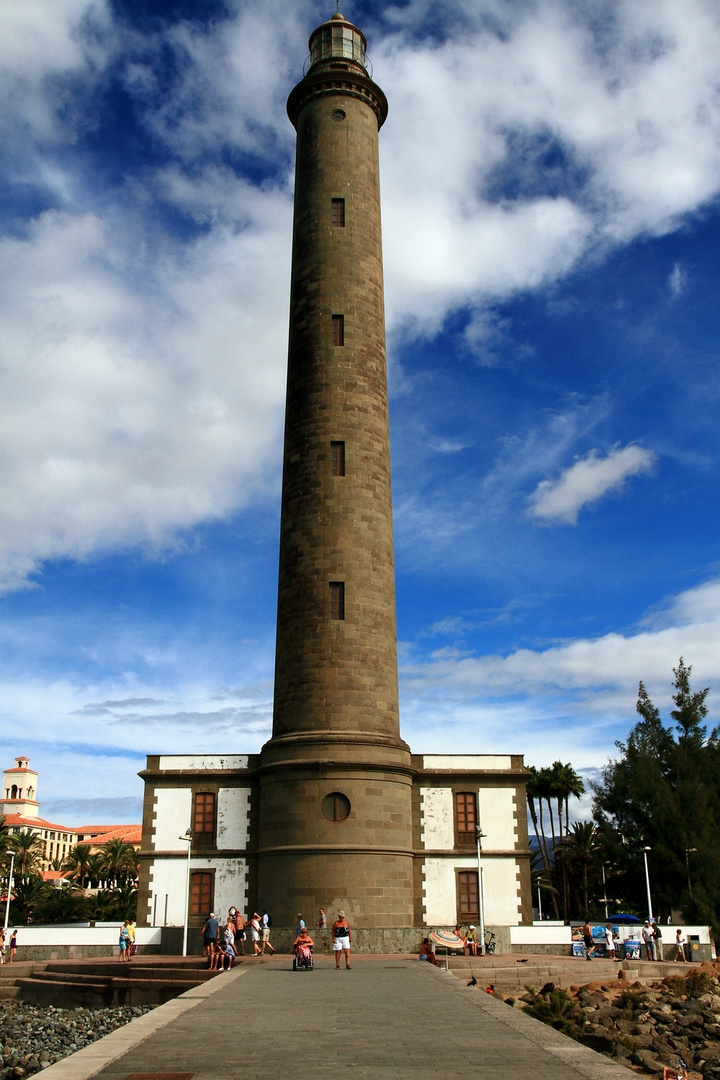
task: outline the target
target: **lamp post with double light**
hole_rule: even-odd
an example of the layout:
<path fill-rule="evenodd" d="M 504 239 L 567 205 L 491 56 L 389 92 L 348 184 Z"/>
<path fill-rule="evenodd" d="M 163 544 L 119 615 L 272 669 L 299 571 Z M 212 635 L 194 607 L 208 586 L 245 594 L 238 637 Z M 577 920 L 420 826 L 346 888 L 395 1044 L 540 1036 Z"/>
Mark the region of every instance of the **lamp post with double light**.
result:
<path fill-rule="evenodd" d="M 15 854 L 11 853 L 10 868 L 8 877 L 6 902 L 4 922 L 4 933 L 7 934 L 9 919 L 9 910 L 13 884 L 13 875 Z"/>
<path fill-rule="evenodd" d="M 651 893 L 649 873 L 647 853 L 653 850 L 648 846 L 644 846 L 643 849 L 644 864 L 646 883 L 648 910 L 648 919 L 651 924 L 653 921 Z"/>
<path fill-rule="evenodd" d="M 185 909 L 183 939 L 183 946 L 182 955 L 187 956 L 187 946 L 190 898 L 190 866 L 192 839 L 192 829 L 188 828 L 183 836 L 179 837 L 179 839 L 188 843 L 186 882 Z"/>
<path fill-rule="evenodd" d="M 483 876 L 481 858 L 481 843 L 486 834 L 482 832 L 481 826 L 479 820 L 476 829 L 478 876 L 478 906 L 480 945 L 480 955 L 484 954 L 485 950 L 485 931 L 484 908 L 483 885 Z M 478 808 L 479 806 L 479 797 L 478 799 Z"/>

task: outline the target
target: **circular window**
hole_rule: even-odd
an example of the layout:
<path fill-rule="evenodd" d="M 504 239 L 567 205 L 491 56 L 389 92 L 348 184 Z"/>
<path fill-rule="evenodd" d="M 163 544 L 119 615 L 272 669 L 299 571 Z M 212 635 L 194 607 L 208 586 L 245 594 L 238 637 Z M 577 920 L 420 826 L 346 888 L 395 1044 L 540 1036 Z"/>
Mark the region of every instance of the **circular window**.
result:
<path fill-rule="evenodd" d="M 346 112 L 340 109 L 336 109 L 332 112 L 331 116 L 333 120 L 339 122 L 343 121 L 346 117 Z"/>
<path fill-rule="evenodd" d="M 349 799 L 343 794 L 338 792 L 334 792 L 325 796 L 322 802 L 322 810 L 325 817 L 330 820 L 337 822 L 345 820 L 348 816 L 350 812 L 351 806 Z"/>

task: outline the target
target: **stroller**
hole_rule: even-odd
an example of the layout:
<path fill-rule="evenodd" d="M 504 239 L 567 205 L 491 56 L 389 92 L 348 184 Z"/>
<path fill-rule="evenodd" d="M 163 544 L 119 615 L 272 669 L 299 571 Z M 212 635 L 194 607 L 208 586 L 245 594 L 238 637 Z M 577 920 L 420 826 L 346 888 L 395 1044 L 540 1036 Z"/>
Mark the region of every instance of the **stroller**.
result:
<path fill-rule="evenodd" d="M 293 970 L 313 970 L 314 966 L 312 946 L 299 944 L 295 947 L 295 955 L 293 959 Z"/>

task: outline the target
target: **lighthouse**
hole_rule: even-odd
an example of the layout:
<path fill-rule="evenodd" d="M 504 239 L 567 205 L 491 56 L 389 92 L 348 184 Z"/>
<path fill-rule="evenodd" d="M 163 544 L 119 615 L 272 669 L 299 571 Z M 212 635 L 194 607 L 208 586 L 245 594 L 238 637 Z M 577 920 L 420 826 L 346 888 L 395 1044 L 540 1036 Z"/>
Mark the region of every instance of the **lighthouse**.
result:
<path fill-rule="evenodd" d="M 367 926 L 407 926 L 413 924 L 411 797 L 413 772 L 409 747 L 400 739 L 378 147 L 378 132 L 387 115 L 387 99 L 366 70 L 366 41 L 362 32 L 338 13 L 311 34 L 308 73 L 290 94 L 287 108 L 297 136 L 287 392 L 284 447 L 273 732 L 261 753 L 258 865 L 258 895 L 270 898 L 282 923 L 290 922 L 297 911 L 339 907 Z"/>
<path fill-rule="evenodd" d="M 427 927 L 475 923 L 502 930 L 532 921 L 524 765 L 520 753 L 412 754 L 400 735 L 378 146 L 378 133 L 387 116 L 387 98 L 369 75 L 364 34 L 338 13 L 313 31 L 305 77 L 291 90 L 286 109 L 297 134 L 287 388 L 284 441 L 273 723 L 271 735 L 258 754 L 235 744 L 230 752 L 160 753 L 147 757 L 138 907 L 140 925 L 162 928 L 164 948 L 179 947 L 183 925 L 199 948 L 199 933 L 210 911 L 271 912 L 277 948 L 290 948 L 299 912 L 311 925 L 321 907 L 333 917 L 344 910 L 354 930 L 353 949 L 390 952 L 411 951 Z M 330 948 L 328 929 L 313 932 L 318 947 Z"/>

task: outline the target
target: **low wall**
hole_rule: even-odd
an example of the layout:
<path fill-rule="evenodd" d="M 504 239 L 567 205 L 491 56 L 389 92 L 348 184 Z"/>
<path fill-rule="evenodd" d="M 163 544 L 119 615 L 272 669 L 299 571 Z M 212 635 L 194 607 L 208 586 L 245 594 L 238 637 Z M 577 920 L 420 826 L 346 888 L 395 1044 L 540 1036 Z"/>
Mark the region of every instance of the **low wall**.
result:
<path fill-rule="evenodd" d="M 119 922 L 94 925 L 35 925 L 17 926 L 18 940 L 17 961 L 96 958 L 117 955 L 120 926 Z M 152 954 L 161 952 L 162 929 L 137 927 L 136 932 L 136 942 L 140 954 Z"/>
<path fill-rule="evenodd" d="M 537 923 L 530 926 L 514 926 L 508 928 L 510 943 L 509 952 L 531 955 L 572 955 L 572 926 L 554 923 Z M 662 925 L 663 959 L 672 960 L 675 954 L 674 942 L 678 928 L 691 946 L 687 949 L 688 959 L 694 962 L 710 961 L 716 958 L 715 949 L 710 927 L 706 926 L 680 926 L 676 925 Z M 629 927 L 618 926 L 621 945 L 625 937 L 640 937 L 640 925 Z M 641 958 L 646 959 L 646 948 L 642 945 Z"/>
<path fill-rule="evenodd" d="M 352 951 L 363 954 L 417 954 L 422 941 L 435 927 L 382 928 L 352 928 Z M 296 927 L 272 927 L 270 943 L 277 952 L 291 953 L 296 934 Z M 182 950 L 183 927 L 164 927 L 161 952 L 177 956 Z M 315 952 L 321 954 L 330 954 L 332 950 L 331 932 L 330 928 L 323 930 L 309 926 L 308 930 L 314 942 Z M 510 952 L 510 927 L 486 927 L 496 935 L 496 952 Z M 202 943 L 196 931 L 192 931 L 188 938 L 188 954 L 199 956 L 202 952 Z M 245 949 L 248 954 L 253 952 L 249 929 L 246 933 Z"/>

